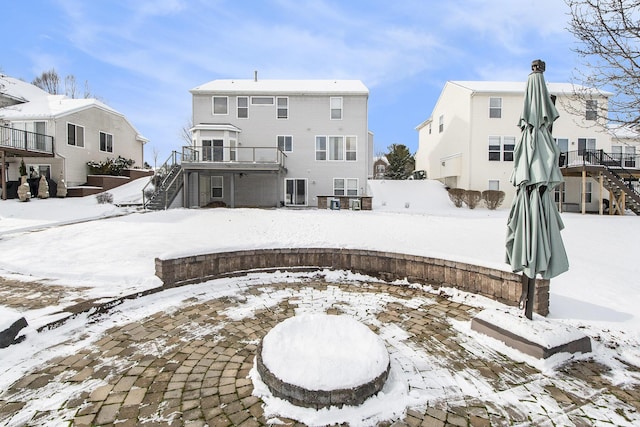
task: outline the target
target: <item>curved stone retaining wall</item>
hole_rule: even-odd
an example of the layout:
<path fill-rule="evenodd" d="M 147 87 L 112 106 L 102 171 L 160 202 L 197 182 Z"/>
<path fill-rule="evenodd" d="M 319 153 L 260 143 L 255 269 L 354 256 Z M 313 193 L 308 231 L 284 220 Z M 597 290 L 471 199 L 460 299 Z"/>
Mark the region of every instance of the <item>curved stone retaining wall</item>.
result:
<path fill-rule="evenodd" d="M 406 279 L 410 282 L 438 287 L 442 286 L 451 287 L 485 296 L 509 305 L 517 305 L 521 294 L 521 276 L 510 272 L 459 262 L 427 257 L 378 251 L 340 248 L 292 248 L 288 249 L 261 249 L 211 253 L 172 259 L 155 259 L 156 274 L 163 282 L 165 288 L 200 282 L 213 279 L 256 272 L 281 270 L 310 271 L 321 269 L 346 270 L 367 275 L 389 281 Z M 534 311 L 545 317 L 549 311 L 549 280 L 537 279 L 536 284 Z"/>

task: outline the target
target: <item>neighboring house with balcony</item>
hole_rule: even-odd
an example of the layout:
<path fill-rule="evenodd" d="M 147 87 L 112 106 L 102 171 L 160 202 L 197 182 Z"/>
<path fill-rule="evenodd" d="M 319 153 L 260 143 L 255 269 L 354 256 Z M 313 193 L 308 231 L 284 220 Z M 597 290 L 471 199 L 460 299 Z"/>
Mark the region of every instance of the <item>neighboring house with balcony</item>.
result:
<path fill-rule="evenodd" d="M 143 167 L 143 147 L 147 141 L 122 114 L 96 99 L 74 99 L 61 95 L 52 95 L 26 82 L 0 74 L 0 151 L 4 156 L 5 169 L 3 178 L 10 190 L 19 180 L 19 168 L 22 160 L 27 167 L 27 171 L 36 177 L 43 175 L 54 182 L 64 179 L 68 187 L 79 186 L 87 183 L 88 161 L 98 162 L 119 156 L 134 160 L 134 166 Z"/>
<path fill-rule="evenodd" d="M 508 206 L 515 195 L 515 188 L 510 182 L 513 165 L 514 148 L 521 134 L 518 124 L 523 107 L 526 82 L 474 81 L 447 81 L 429 118 L 417 126 L 419 145 L 416 155 L 416 169 L 426 170 L 428 178 L 440 180 L 449 187 L 476 190 L 503 190 L 506 194 L 504 206 Z M 610 93 L 591 90 L 592 99 L 585 103 L 572 96 L 575 89 L 572 84 L 547 83 L 550 94 L 556 97 L 555 104 L 560 116 L 554 123 L 552 133 L 561 151 L 562 172 L 565 177 L 565 185 L 556 190 L 555 197 L 560 209 L 599 211 L 602 204 L 607 205 L 606 199 L 619 197 L 608 190 L 620 185 L 610 183 L 617 173 L 623 186 L 637 178 L 637 168 L 634 148 L 626 142 L 613 142 L 610 134 L 604 130 L 605 118 L 598 116 L 598 111 L 605 110 Z M 618 174 L 621 164 L 605 160 L 607 156 L 623 155 L 628 156 L 635 172 Z"/>
<path fill-rule="evenodd" d="M 343 197 L 360 201 L 366 196 L 367 180 L 372 165 L 373 136 L 368 130 L 368 88 L 359 80 L 257 80 L 257 74 L 253 80 L 215 80 L 193 88 L 192 145 L 183 148 L 181 163 L 182 178 L 174 180 L 185 182 L 181 191 L 176 185 L 176 196 L 173 206 L 180 204 L 185 207 L 214 206 L 243 207 L 307 207 L 324 206 L 327 197 Z M 173 197 L 165 197 L 168 205 Z"/>

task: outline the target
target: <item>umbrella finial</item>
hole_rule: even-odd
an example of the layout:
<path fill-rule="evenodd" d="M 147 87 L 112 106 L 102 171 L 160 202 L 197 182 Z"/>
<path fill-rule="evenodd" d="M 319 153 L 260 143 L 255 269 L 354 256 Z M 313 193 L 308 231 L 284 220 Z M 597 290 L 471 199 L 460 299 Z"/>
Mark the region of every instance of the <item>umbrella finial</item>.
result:
<path fill-rule="evenodd" d="M 535 59 L 537 60 L 532 61 L 531 68 L 533 73 L 534 72 L 544 72 L 546 68 L 546 63 L 539 59 Z"/>

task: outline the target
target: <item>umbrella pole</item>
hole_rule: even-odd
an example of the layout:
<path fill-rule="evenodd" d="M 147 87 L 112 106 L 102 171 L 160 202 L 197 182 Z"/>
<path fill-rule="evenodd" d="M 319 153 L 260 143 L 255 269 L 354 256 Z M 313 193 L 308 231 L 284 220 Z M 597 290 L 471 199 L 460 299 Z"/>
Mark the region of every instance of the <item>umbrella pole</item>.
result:
<path fill-rule="evenodd" d="M 523 273 L 522 276 L 522 288 L 521 295 L 519 303 L 519 307 L 524 310 L 525 316 L 531 321 L 533 316 L 533 311 L 535 288 L 535 278 L 530 278 Z"/>

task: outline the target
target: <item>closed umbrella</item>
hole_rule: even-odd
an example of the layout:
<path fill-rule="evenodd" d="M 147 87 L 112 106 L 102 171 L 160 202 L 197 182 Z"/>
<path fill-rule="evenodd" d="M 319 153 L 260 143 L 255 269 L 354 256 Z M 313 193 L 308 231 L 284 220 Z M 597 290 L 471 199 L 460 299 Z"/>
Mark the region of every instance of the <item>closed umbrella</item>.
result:
<path fill-rule="evenodd" d="M 527 318 L 532 319 L 534 289 L 536 275 L 540 274 L 543 279 L 550 279 L 568 270 L 568 260 L 560 232 L 564 227 L 563 223 L 551 194 L 554 188 L 564 181 L 558 165 L 559 150 L 551 135 L 553 123 L 559 116 L 544 79 L 545 62 L 537 60 L 532 62 L 532 72 L 528 78 L 525 92 L 523 112 L 518 125 L 521 130 L 521 136 L 514 149 L 514 168 L 510 182 L 518 189 L 511 207 L 507 226 L 506 257 L 514 272 L 522 272 L 522 295 L 520 301 Z"/>

